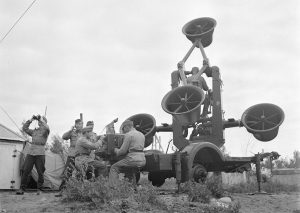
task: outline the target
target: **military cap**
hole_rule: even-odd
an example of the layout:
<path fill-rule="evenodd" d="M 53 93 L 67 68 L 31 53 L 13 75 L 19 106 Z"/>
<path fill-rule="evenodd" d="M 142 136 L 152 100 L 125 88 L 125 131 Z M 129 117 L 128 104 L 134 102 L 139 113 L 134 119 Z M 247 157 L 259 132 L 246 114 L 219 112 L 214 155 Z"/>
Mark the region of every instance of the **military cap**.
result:
<path fill-rule="evenodd" d="M 86 125 L 87 126 L 95 125 L 94 124 L 94 122 L 92 121 L 88 121 Z"/>

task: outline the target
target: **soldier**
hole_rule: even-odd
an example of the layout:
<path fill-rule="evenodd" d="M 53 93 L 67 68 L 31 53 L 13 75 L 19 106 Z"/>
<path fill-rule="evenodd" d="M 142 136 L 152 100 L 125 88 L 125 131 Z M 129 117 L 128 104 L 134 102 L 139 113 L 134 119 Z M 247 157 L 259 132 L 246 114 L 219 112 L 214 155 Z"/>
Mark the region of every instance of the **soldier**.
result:
<path fill-rule="evenodd" d="M 45 145 L 47 141 L 50 132 L 49 127 L 47 124 L 47 119 L 43 116 L 37 115 L 39 116 L 34 116 L 29 120 L 27 120 L 23 126 L 23 131 L 32 137 L 32 141 L 25 159 L 24 166 L 24 171 L 21 178 L 21 184 L 20 189 L 15 193 L 19 195 L 23 195 L 27 185 L 27 181 L 33 167 L 35 165 L 38 175 L 37 187 L 38 191 L 37 194 L 40 194 L 44 181 L 44 176 L 43 176 L 45 169 Z M 34 129 L 28 129 L 33 120 L 37 120 L 39 127 Z"/>
<path fill-rule="evenodd" d="M 187 83 L 190 84 L 194 85 L 199 87 L 205 91 L 208 91 L 209 89 L 205 80 L 201 75 L 197 75 L 199 72 L 199 68 L 197 67 L 193 67 L 191 71 L 192 76 L 189 76 L 187 79 Z"/>
<path fill-rule="evenodd" d="M 113 164 L 110 169 L 109 176 L 109 182 L 111 186 L 115 186 L 114 185 L 118 180 L 118 175 L 121 171 L 123 169 L 135 167 L 141 167 L 145 165 L 146 163 L 145 155 L 143 151 L 144 147 L 145 140 L 145 136 L 140 132 L 135 129 L 131 120 L 126 120 L 122 125 L 122 129 L 125 134 L 124 140 L 122 145 L 120 149 L 116 148 L 114 150 L 114 154 L 115 152 L 116 156 L 120 156 L 124 155 L 125 157 L 121 160 Z"/>
<path fill-rule="evenodd" d="M 207 91 L 208 93 L 212 93 L 211 92 L 205 80 L 201 75 L 201 73 L 199 76 L 199 68 L 197 67 L 193 67 L 191 71 L 192 76 L 189 76 L 187 79 L 187 83 L 199 87 L 205 91 Z M 205 95 L 205 98 L 203 104 L 203 108 L 201 116 L 204 117 L 206 117 L 208 113 L 209 104 L 209 99 L 208 95 Z"/>
<path fill-rule="evenodd" d="M 100 175 L 101 174 L 105 176 L 106 174 L 107 176 L 107 171 L 106 162 L 100 159 L 95 159 L 95 156 L 92 150 L 95 150 L 101 147 L 103 142 L 101 137 L 97 137 L 96 133 L 93 132 L 93 129 L 94 125 L 92 121 L 88 121 L 90 122 L 87 122 L 87 126 L 82 131 L 83 135 L 79 138 L 76 144 L 75 151 L 76 152 L 75 157 L 75 165 L 81 172 L 84 176 L 85 175 L 87 171 L 87 177 L 89 180 L 91 171 L 92 170 L 94 169 L 96 177 Z"/>
<path fill-rule="evenodd" d="M 75 148 L 76 142 L 78 139 L 82 134 L 83 123 L 81 119 L 76 119 L 75 122 L 75 126 L 72 126 L 70 130 L 63 134 L 62 138 L 65 140 L 70 140 L 70 146 L 68 150 L 68 155 L 63 174 L 62 182 L 59 188 L 60 192 L 65 186 L 66 182 L 72 174 L 73 171 L 75 167 Z M 61 195 L 61 194 L 56 195 L 56 197 L 62 196 Z"/>
<path fill-rule="evenodd" d="M 172 89 L 174 89 L 178 87 L 181 79 L 180 75 L 178 70 L 176 70 L 172 72 L 171 75 L 171 85 Z M 187 75 L 192 74 L 188 71 L 184 71 L 184 74 Z"/>
<path fill-rule="evenodd" d="M 207 84 L 204 78 L 199 73 L 199 68 L 197 67 L 193 67 L 191 71 L 184 71 L 184 74 L 187 75 L 192 74 L 191 76 L 187 77 L 187 84 L 193 85 L 199 87 L 210 94 L 211 92 L 211 91 L 207 85 Z M 172 89 L 174 89 L 178 87 L 180 80 L 180 75 L 178 70 L 171 72 L 171 85 Z M 205 95 L 205 98 L 203 104 L 203 108 L 201 116 L 204 117 L 206 117 L 208 113 L 208 109 L 210 104 L 209 97 L 208 95 Z"/>

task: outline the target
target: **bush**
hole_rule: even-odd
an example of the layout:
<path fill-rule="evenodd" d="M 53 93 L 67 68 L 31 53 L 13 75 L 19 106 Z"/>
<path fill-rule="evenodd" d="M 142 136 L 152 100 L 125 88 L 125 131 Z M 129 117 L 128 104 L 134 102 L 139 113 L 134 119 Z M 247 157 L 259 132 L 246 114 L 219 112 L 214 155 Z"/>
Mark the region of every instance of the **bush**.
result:
<path fill-rule="evenodd" d="M 134 196 L 135 200 L 139 203 L 141 204 L 149 202 L 151 204 L 155 204 L 157 201 L 158 192 L 156 191 L 155 187 L 148 183 L 144 187 L 139 189 Z"/>
<path fill-rule="evenodd" d="M 114 211 L 119 212 L 128 209 L 135 209 L 141 211 L 150 210 L 154 208 L 162 209 L 166 208 L 162 202 L 158 198 L 158 193 L 154 186 L 153 186 L 148 182 L 141 188 L 135 191 L 133 184 L 126 179 L 119 181 L 116 186 L 110 187 L 109 183 L 108 178 L 100 177 L 87 180 L 82 178 L 78 179 L 73 177 L 70 178 L 66 185 L 66 187 L 63 192 L 64 201 L 75 201 L 88 202 L 93 204 L 94 208 L 96 207 L 104 209 L 109 209 L 113 208 Z"/>
<path fill-rule="evenodd" d="M 193 181 L 189 181 L 183 185 L 183 191 L 187 193 L 190 202 L 194 202 L 209 203 L 212 194 L 211 193 L 211 192 L 206 185 L 201 183 L 197 183 Z"/>
<path fill-rule="evenodd" d="M 149 182 L 146 183 L 142 186 L 144 187 L 139 188 L 134 195 L 134 202 L 135 200 L 138 204 L 138 208 L 137 209 L 141 211 L 149 210 L 154 206 L 159 209 L 166 209 L 166 205 L 163 203 L 161 201 L 158 196 L 158 192 L 156 188 Z"/>
<path fill-rule="evenodd" d="M 116 188 L 112 188 L 109 186 L 108 179 L 101 176 L 96 179 L 86 180 L 79 180 L 75 178 L 71 177 L 67 183 L 66 188 L 63 193 L 68 201 L 78 201 L 93 202 L 97 206 L 109 203 L 115 199 L 119 199 L 126 198 L 133 195 L 134 191 L 132 185 L 127 181 L 120 181 Z"/>
<path fill-rule="evenodd" d="M 218 175 L 214 175 L 212 176 L 207 179 L 205 185 L 206 183 L 207 187 L 210 191 L 213 196 L 217 198 L 220 198 L 224 196 L 224 191 L 221 180 Z"/>

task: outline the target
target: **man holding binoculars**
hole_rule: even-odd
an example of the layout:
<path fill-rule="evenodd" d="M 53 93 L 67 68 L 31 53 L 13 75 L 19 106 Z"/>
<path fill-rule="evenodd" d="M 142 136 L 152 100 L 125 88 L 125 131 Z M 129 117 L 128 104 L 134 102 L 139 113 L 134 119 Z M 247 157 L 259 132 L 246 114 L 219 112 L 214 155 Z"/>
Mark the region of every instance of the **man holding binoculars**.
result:
<path fill-rule="evenodd" d="M 47 141 L 50 132 L 46 117 L 38 115 L 33 115 L 31 119 L 26 121 L 22 128 L 28 135 L 32 137 L 32 141 L 25 159 L 24 166 L 24 171 L 21 178 L 21 183 L 20 190 L 18 190 L 16 194 L 20 195 L 24 194 L 25 189 L 27 184 L 28 177 L 32 170 L 34 165 L 35 165 L 38 175 L 38 179 L 37 183 L 38 193 L 39 194 L 44 182 L 45 160 L 45 145 Z M 39 121 L 38 122 L 38 128 L 33 129 L 29 129 L 30 124 L 35 120 Z"/>

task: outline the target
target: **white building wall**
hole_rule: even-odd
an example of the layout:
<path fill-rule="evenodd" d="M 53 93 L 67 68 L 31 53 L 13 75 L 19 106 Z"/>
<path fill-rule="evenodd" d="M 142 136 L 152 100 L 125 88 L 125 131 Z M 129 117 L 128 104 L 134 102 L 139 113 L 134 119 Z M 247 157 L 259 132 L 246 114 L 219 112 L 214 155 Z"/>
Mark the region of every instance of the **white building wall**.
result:
<path fill-rule="evenodd" d="M 20 157 L 20 152 L 21 152 L 23 148 L 23 144 L 21 143 L 17 143 L 9 142 L 11 143 L 1 142 L 0 145 L 0 189 L 17 189 L 21 186 L 20 185 L 21 178 L 19 165 Z"/>

